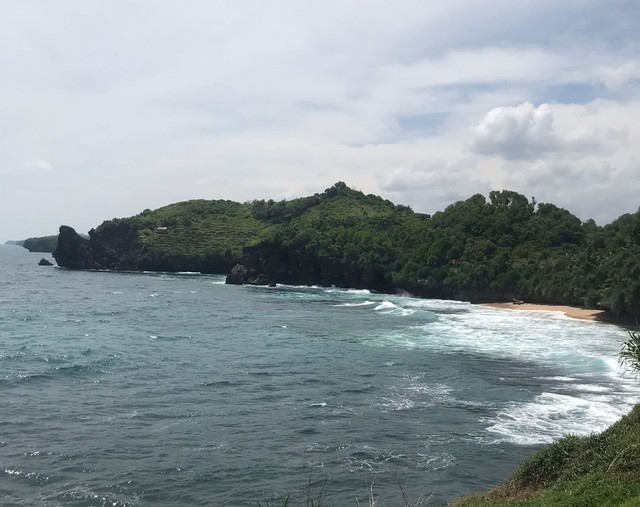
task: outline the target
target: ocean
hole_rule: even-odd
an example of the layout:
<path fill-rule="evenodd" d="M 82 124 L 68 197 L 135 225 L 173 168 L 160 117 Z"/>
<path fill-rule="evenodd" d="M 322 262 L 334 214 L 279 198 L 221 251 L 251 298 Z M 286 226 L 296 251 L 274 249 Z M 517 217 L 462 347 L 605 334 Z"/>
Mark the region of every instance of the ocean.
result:
<path fill-rule="evenodd" d="M 372 491 L 378 507 L 403 505 L 403 491 L 409 501 L 431 497 L 424 505 L 440 506 L 460 495 L 485 490 L 504 481 L 521 461 L 537 449 L 568 434 L 586 434 L 604 429 L 630 410 L 637 399 L 637 383 L 619 372 L 616 355 L 628 335 L 618 326 L 570 319 L 558 313 L 502 310 L 453 301 L 417 299 L 405 294 L 389 295 L 335 288 L 278 286 L 274 288 L 224 285 L 224 277 L 194 274 L 81 272 L 36 265 L 41 256 L 15 246 L 0 246 L 0 504 L 4 506 L 279 506 L 288 496 L 290 507 L 321 497 L 323 505 L 365 506 Z"/>

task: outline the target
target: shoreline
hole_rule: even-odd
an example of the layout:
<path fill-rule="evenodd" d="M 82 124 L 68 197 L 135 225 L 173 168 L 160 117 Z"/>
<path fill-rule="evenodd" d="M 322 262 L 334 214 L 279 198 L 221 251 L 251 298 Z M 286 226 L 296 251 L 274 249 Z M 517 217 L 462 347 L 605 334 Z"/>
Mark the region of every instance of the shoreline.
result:
<path fill-rule="evenodd" d="M 516 304 L 509 302 L 498 302 L 494 303 L 483 303 L 480 305 L 494 308 L 515 310 L 557 312 L 561 312 L 568 317 L 582 320 L 597 321 L 607 321 L 607 313 L 605 310 L 591 309 L 575 306 L 565 305 L 539 304 L 530 303 Z"/>

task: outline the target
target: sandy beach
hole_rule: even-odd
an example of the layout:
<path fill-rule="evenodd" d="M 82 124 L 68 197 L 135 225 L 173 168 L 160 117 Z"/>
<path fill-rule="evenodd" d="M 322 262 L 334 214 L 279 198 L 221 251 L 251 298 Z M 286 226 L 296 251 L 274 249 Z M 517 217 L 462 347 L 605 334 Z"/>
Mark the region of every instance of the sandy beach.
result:
<path fill-rule="evenodd" d="M 562 305 L 550 305 L 526 303 L 517 305 L 510 302 L 505 302 L 501 303 L 487 303 L 483 305 L 486 306 L 497 308 L 517 310 L 538 311 L 555 311 L 562 312 L 567 316 L 573 318 L 587 320 L 598 320 L 598 317 L 605 313 L 603 310 L 591 309 Z"/>

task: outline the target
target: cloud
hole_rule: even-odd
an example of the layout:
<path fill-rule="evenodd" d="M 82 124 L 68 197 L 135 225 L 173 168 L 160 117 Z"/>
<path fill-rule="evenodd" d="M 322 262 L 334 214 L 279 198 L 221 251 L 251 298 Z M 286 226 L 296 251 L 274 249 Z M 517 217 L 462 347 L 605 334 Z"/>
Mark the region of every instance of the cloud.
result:
<path fill-rule="evenodd" d="M 602 83 L 608 88 L 614 90 L 618 90 L 631 83 L 640 81 L 640 63 L 636 62 L 628 62 L 618 66 L 600 66 L 597 72 L 597 76 Z"/>
<path fill-rule="evenodd" d="M 536 107 L 529 101 L 514 107 L 501 107 L 491 110 L 474 130 L 474 135 L 471 148 L 475 153 L 492 156 L 496 156 L 508 159 L 534 159 L 556 150 L 563 144 L 554 131 L 551 107 L 547 103 Z"/>
<path fill-rule="evenodd" d="M 43 159 L 37 158 L 33 158 L 24 163 L 24 168 L 30 171 L 51 172 L 54 170 L 53 165 L 47 161 Z"/>
<path fill-rule="evenodd" d="M 537 107 L 528 101 L 514 107 L 498 107 L 488 112 L 484 118 L 473 130 L 471 149 L 474 153 L 511 160 L 534 160 L 560 153 L 564 156 L 577 156 L 582 154 L 598 152 L 610 152 L 611 144 L 623 138 L 624 134 L 610 129 L 606 132 L 582 125 L 578 125 L 572 130 L 561 135 L 557 134 L 554 125 L 554 116 L 552 108 L 549 104 L 542 104 Z"/>
<path fill-rule="evenodd" d="M 636 160 L 614 165 L 606 160 L 588 160 L 579 164 L 556 161 L 547 162 L 539 160 L 534 163 L 519 167 L 511 172 L 506 180 L 508 187 L 535 196 L 539 202 L 550 202 L 566 208 L 584 220 L 594 218 L 601 224 L 607 223 L 621 215 L 619 204 L 625 204 L 627 213 L 637 211 L 638 195 L 640 195 L 640 161 Z"/>
<path fill-rule="evenodd" d="M 637 121 L 640 3 L 635 0 L 530 1 L 432 0 L 369 1 L 339 0 L 301 4 L 293 0 L 218 2 L 191 0 L 188 8 L 171 2 L 113 0 L 94 3 L 68 0 L 64 11 L 54 2 L 23 0 L 7 3 L 0 18 L 0 67 L 12 70 L 3 76 L 0 109 L 0 215 L 20 217 L 0 224 L 0 240 L 54 232 L 62 221 L 85 230 L 111 218 L 189 198 L 225 198 L 243 201 L 319 191 L 341 180 L 366 192 L 387 193 L 389 198 L 430 212 L 470 193 L 517 184 L 525 194 L 534 182 L 524 177 L 539 159 L 547 165 L 535 191 L 558 184 L 555 174 L 584 167 L 625 168 L 630 179 L 639 139 Z M 619 179 L 602 180 L 600 194 L 618 214 L 632 205 L 616 199 Z M 51 169 L 57 178 L 25 178 L 26 169 L 44 174 Z M 476 167 L 458 166 L 472 154 Z M 576 200 L 567 194 L 558 197 L 571 204 Z M 511 174 L 522 170 L 522 180 Z"/>
<path fill-rule="evenodd" d="M 392 197 L 398 202 L 409 204 L 417 211 L 432 213 L 439 210 L 456 201 L 467 198 L 476 193 L 482 193 L 487 194 L 491 187 L 478 171 L 478 160 L 474 157 L 467 157 L 451 161 L 439 160 L 422 161 L 409 167 L 396 168 L 379 183 L 383 192 Z"/>

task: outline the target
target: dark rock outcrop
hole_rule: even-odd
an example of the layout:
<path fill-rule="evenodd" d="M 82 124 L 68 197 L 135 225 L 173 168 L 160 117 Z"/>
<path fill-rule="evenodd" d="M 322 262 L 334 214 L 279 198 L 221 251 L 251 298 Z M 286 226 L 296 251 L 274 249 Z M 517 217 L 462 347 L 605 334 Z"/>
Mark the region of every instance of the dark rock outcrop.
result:
<path fill-rule="evenodd" d="M 236 264 L 232 269 L 230 274 L 226 278 L 225 284 L 241 285 L 247 283 L 249 279 L 253 273 L 253 270 L 250 270 L 241 264 Z"/>
<path fill-rule="evenodd" d="M 94 269 L 100 269 L 125 270 L 136 271 L 134 270 L 148 269 L 142 266 L 144 260 L 142 256 L 137 232 L 127 223 L 122 223 L 115 226 L 104 229 L 103 228 L 93 229 L 89 231 L 90 241 L 94 259 Z"/>
<path fill-rule="evenodd" d="M 226 281 L 227 284 L 231 284 L 240 285 L 245 284 L 261 286 L 268 286 L 272 287 L 276 286 L 276 282 L 274 278 L 269 275 L 264 273 L 256 274 L 256 270 L 252 268 L 248 268 L 242 264 L 236 264 L 232 269 L 231 273 L 227 276 Z"/>
<path fill-rule="evenodd" d="M 250 272 L 245 278 L 244 283 L 250 283 L 254 280 L 268 281 L 269 286 L 275 282 L 296 285 L 312 285 L 333 286 L 360 289 L 369 289 L 384 293 L 393 293 L 396 289 L 386 278 L 382 272 L 365 269 L 353 263 L 341 262 L 309 253 L 305 246 L 300 244 L 287 246 L 275 243 L 264 242 L 257 245 L 243 249 L 244 259 L 243 268 Z"/>
<path fill-rule="evenodd" d="M 77 233 L 74 229 L 68 226 L 61 226 L 58 238 L 58 245 L 53 255 L 59 266 L 71 269 L 94 269 L 137 270 L 144 269 L 143 264 L 144 260 L 141 255 L 139 242 L 136 231 L 126 224 L 123 224 L 103 232 L 92 229 L 89 233 L 89 240 Z"/>
<path fill-rule="evenodd" d="M 52 266 L 53 264 L 53 263 L 49 261 L 49 260 L 45 258 L 41 258 L 41 259 L 38 264 L 41 266 Z"/>
<path fill-rule="evenodd" d="M 53 256 L 59 266 L 71 269 L 89 269 L 93 268 L 95 263 L 90 241 L 79 235 L 73 228 L 64 225 L 60 227 L 57 246 L 53 253 Z"/>

